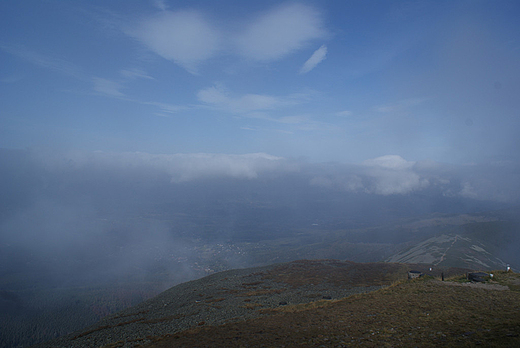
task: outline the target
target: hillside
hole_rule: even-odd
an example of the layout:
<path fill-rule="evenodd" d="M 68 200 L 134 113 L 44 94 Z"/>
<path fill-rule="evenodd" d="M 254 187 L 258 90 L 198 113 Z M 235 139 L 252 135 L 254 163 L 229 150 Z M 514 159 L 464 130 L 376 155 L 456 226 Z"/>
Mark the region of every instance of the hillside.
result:
<path fill-rule="evenodd" d="M 229 346 L 247 344 L 255 347 L 264 332 L 267 345 L 279 345 L 277 340 L 287 339 L 287 345 L 299 345 L 326 337 L 333 346 L 339 344 L 339 332 L 352 332 L 356 342 L 367 335 L 364 330 L 385 333 L 384 338 L 404 337 L 404 329 L 416 330 L 406 326 L 420 327 L 429 326 L 428 332 L 418 331 L 421 335 L 440 332 L 447 336 L 458 335 L 453 326 L 447 327 L 446 320 L 460 323 L 462 332 L 477 331 L 478 324 L 486 331 L 488 319 L 472 322 L 471 308 L 487 303 L 483 308 L 484 314 L 498 319 L 489 330 L 502 329 L 517 333 L 519 322 L 510 318 L 508 313 L 520 309 L 520 294 L 516 291 L 498 291 L 487 283 L 484 288 L 449 286 L 439 281 L 406 281 L 408 269 L 418 269 L 440 279 L 441 272 L 447 277 L 463 274 L 468 270 L 451 268 L 436 268 L 430 274 L 426 266 L 390 263 L 359 263 L 330 260 L 309 261 L 303 260 L 258 268 L 227 271 L 176 286 L 145 302 L 104 319 L 92 326 L 38 347 L 135 347 L 140 345 L 157 344 L 161 346 Z M 518 277 L 511 280 L 502 277 L 503 282 L 511 281 L 513 290 L 519 290 Z M 469 308 L 467 316 L 457 317 L 462 308 Z M 466 298 L 474 301 L 469 307 Z"/>
<path fill-rule="evenodd" d="M 435 279 L 423 279 L 407 281 L 366 294 L 355 295 L 336 301 L 320 301 L 307 306 L 299 305 L 273 310 L 272 316 L 218 326 L 196 328 L 176 334 L 155 338 L 155 342 L 144 346 L 150 348 L 181 347 L 353 347 L 470 347 L 478 346 L 491 347 L 511 347 L 520 346 L 520 276 L 501 272 L 495 275 L 501 285 L 464 283 L 457 279 L 443 282 Z"/>

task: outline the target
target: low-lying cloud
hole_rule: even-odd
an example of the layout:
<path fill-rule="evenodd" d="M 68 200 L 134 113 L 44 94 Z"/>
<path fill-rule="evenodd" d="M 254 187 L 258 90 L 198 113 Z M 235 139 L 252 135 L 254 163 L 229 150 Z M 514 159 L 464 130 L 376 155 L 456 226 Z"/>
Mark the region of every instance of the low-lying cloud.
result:
<path fill-rule="evenodd" d="M 65 154 L 46 152 L 25 152 L 26 159 L 36 167 L 33 171 L 39 186 L 43 180 L 47 186 L 55 185 L 63 186 L 73 182 L 84 182 L 95 187 L 97 178 L 107 181 L 110 177 L 113 183 L 128 183 L 137 182 L 144 187 L 160 184 L 176 185 L 182 183 L 226 179 L 232 184 L 234 180 L 262 180 L 267 185 L 276 185 L 277 179 L 284 178 L 306 182 L 312 187 L 321 187 L 328 190 L 386 196 L 393 195 L 410 195 L 416 193 L 441 195 L 447 197 L 459 197 L 484 201 L 507 202 L 518 202 L 520 198 L 520 183 L 517 176 L 518 166 L 515 162 L 498 162 L 483 164 L 454 165 L 430 161 L 409 161 L 397 155 L 389 155 L 367 160 L 357 164 L 325 163 L 309 163 L 303 160 L 290 159 L 263 153 L 237 154 L 217 154 L 205 153 L 183 154 L 153 154 L 141 152 L 77 152 Z M 34 183 L 27 182 L 26 188 L 34 187 Z M 5 163 L 4 168 L 11 168 L 10 163 Z"/>
<path fill-rule="evenodd" d="M 265 173 L 280 173 L 298 170 L 298 166 L 280 157 L 270 155 L 263 153 L 257 153 L 237 155 L 233 154 L 210 154 L 206 153 L 186 154 L 151 154 L 140 152 L 113 153 L 107 152 L 97 152 L 93 153 L 74 153 L 63 157 L 48 155 L 40 158 L 48 169 L 53 170 L 82 171 L 96 169 L 100 171 L 117 172 L 131 176 L 137 173 L 145 173 L 153 177 L 159 174 L 168 175 L 172 183 L 179 182 L 185 182 L 199 179 L 212 178 L 254 179 Z"/>
<path fill-rule="evenodd" d="M 336 190 L 376 195 L 408 195 L 417 192 L 427 191 L 448 197 L 460 197 L 484 201 L 509 202 L 519 201 L 520 195 L 520 185 L 515 174 L 519 167 L 512 162 L 463 165 L 451 165 L 430 161 L 409 161 L 397 155 L 389 155 L 367 160 L 359 164 L 311 164 L 304 161 L 284 158 L 263 153 L 239 154 L 212 154 L 206 153 L 184 154 L 152 154 L 140 152 L 99 152 L 87 153 L 78 152 L 65 155 L 39 153 L 33 158 L 52 175 L 81 176 L 94 172 L 101 177 L 115 175 L 122 180 L 137 180 L 154 182 L 160 178 L 172 184 L 201 180 L 226 179 L 250 180 L 296 176 L 307 181 L 312 186 Z"/>
<path fill-rule="evenodd" d="M 450 165 L 429 161 L 415 162 L 406 160 L 398 155 L 388 155 L 365 161 L 357 165 L 335 165 L 331 168 L 325 166 L 319 175 L 314 176 L 310 182 L 314 185 L 351 192 L 381 195 L 405 195 L 428 190 L 429 194 L 436 194 L 448 197 L 459 197 L 484 201 L 507 202 L 517 202 L 520 198 L 520 185 L 514 178 L 514 174 L 518 167 L 512 163 L 480 165 Z"/>
<path fill-rule="evenodd" d="M 358 164 L 312 163 L 260 153 L 244 154 L 166 154 L 99 152 L 65 154 L 2 150 L 0 154 L 0 173 L 4 179 L 0 184 L 0 249 L 13 254 L 6 259 L 15 266 L 52 273 L 65 282 L 70 274 L 107 280 L 116 275 L 144 275 L 156 266 L 156 260 L 166 260 L 172 267 L 172 278 L 177 274 L 174 267 L 185 267 L 175 260 L 185 260 L 193 236 L 205 235 L 215 239 L 227 240 L 237 234 L 257 233 L 263 229 L 244 230 L 244 224 L 266 224 L 273 233 L 284 224 L 301 223 L 317 218 L 333 223 L 338 217 L 348 215 L 347 220 L 363 223 L 380 215 L 380 220 L 438 212 L 464 212 L 495 208 L 520 201 L 520 187 L 517 176 L 518 168 L 513 162 L 458 166 L 432 162 L 413 162 L 393 154 L 371 159 Z M 40 267 L 37 263 L 39 259 L 47 261 Z M 381 214 L 378 209 L 391 209 Z M 63 260 L 75 260 L 73 265 Z M 277 217 L 275 222 L 266 217 Z"/>
<path fill-rule="evenodd" d="M 407 194 L 423 189 L 429 186 L 430 182 L 427 178 L 414 171 L 415 162 L 407 161 L 399 156 L 393 155 L 390 155 L 368 160 L 359 165 L 353 165 L 343 168 L 331 175 L 313 178 L 310 183 L 326 187 L 335 187 L 346 191 L 380 195 Z"/>

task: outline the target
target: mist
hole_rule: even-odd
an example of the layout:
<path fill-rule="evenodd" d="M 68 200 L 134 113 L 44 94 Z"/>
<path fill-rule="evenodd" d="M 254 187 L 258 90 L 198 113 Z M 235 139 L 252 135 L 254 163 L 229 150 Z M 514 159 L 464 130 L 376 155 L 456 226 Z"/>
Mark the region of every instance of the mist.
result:
<path fill-rule="evenodd" d="M 250 267 L 302 258 L 342 258 L 355 261 L 380 261 L 400 246 L 422 238 L 422 233 L 396 229 L 392 224 L 439 214 L 468 214 L 509 209 L 518 205 L 520 194 L 516 167 L 510 163 L 457 166 L 434 162 L 414 162 L 395 155 L 366 160 L 358 164 L 316 163 L 262 154 L 247 155 L 114 153 L 92 152 L 61 153 L 37 150 L 4 150 L 0 151 L 2 174 L 0 206 L 0 267 L 2 298 L 0 303 L 9 327 L 29 325 L 23 318 L 32 318 L 42 333 L 57 327 L 60 335 L 77 329 L 115 311 L 144 300 L 176 284 L 227 269 Z M 520 263 L 515 251 L 520 245 L 516 225 L 512 224 L 500 238 L 506 238 L 509 243 L 499 254 L 513 264 Z M 335 243 L 336 233 L 347 234 L 349 243 L 341 249 L 327 249 L 328 243 Z M 71 315 L 58 313 L 76 313 L 79 317 L 60 322 Z"/>
<path fill-rule="evenodd" d="M 38 280 L 57 285 L 80 283 L 114 282 L 120 279 L 144 279 L 160 271 L 172 284 L 201 275 L 177 260 L 195 259 L 193 248 L 195 242 L 255 241 L 287 237 L 294 229 L 315 224 L 359 228 L 432 213 L 460 214 L 505 208 L 518 204 L 520 189 L 516 176 L 518 168 L 509 163 L 457 166 L 431 162 L 412 162 L 395 155 L 367 160 L 358 165 L 333 163 L 314 164 L 262 154 L 244 155 L 157 155 L 142 153 L 77 153 L 73 154 L 2 150 L 1 159 L 5 174 L 2 183 L 2 215 L 0 223 L 0 243 L 3 253 L 3 272 L 15 272 L 25 268 Z M 234 262 L 233 267 L 245 267 L 251 265 L 246 257 L 241 257 L 242 264 Z"/>

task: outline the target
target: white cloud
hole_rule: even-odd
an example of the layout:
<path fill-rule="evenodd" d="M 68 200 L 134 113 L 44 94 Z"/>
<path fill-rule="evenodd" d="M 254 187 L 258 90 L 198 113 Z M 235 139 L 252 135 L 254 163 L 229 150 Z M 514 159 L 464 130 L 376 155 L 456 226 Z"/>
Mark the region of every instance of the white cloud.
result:
<path fill-rule="evenodd" d="M 97 77 L 92 79 L 92 80 L 94 84 L 94 89 L 95 91 L 109 96 L 116 97 L 123 97 L 124 95 L 120 90 L 122 87 L 120 83 L 110 80 L 102 78 L 97 78 Z"/>
<path fill-rule="evenodd" d="M 317 131 L 321 130 L 332 131 L 338 129 L 334 125 L 312 120 L 312 115 L 304 114 L 286 115 L 283 109 L 288 107 L 302 104 L 308 101 L 309 94 L 300 93 L 292 94 L 285 96 L 276 96 L 256 94 L 247 94 L 239 96 L 234 95 L 222 85 L 219 84 L 199 91 L 197 95 L 198 99 L 207 107 L 227 112 L 249 118 L 263 120 L 275 123 L 300 131 Z M 271 129 L 271 131 L 281 132 L 287 134 L 293 134 L 292 130 L 284 129 Z"/>
<path fill-rule="evenodd" d="M 430 182 L 425 178 L 423 178 L 417 173 L 413 169 L 415 162 L 407 161 L 401 157 L 396 155 L 388 155 L 369 160 L 363 162 L 364 170 L 364 174 L 371 179 L 365 188 L 367 192 L 384 195 L 397 194 L 405 194 L 427 187 Z"/>
<path fill-rule="evenodd" d="M 366 188 L 367 192 L 384 195 L 397 194 L 406 194 L 423 188 L 429 186 L 429 181 L 420 177 L 417 173 L 409 170 L 399 170 L 378 169 L 367 171 L 366 174 L 373 179 L 370 185 Z"/>
<path fill-rule="evenodd" d="M 248 94 L 238 97 L 233 97 L 227 89 L 221 85 L 215 85 L 215 86 L 200 90 L 197 95 L 199 101 L 211 106 L 234 113 L 245 113 L 264 110 L 269 110 L 284 106 L 297 104 L 297 100 L 293 98 L 282 98 L 268 95 L 254 94 Z"/>
<path fill-rule="evenodd" d="M 255 21 L 247 27 L 243 34 L 239 35 L 236 41 L 241 54 L 254 60 L 265 61 L 277 60 L 294 51 L 301 48 L 312 40 L 323 38 L 326 34 L 323 25 L 320 13 L 313 8 L 302 4 L 292 4 L 279 7 L 261 16 Z"/>
<path fill-rule="evenodd" d="M 304 161 L 296 161 L 263 153 L 237 154 L 212 154 L 204 153 L 182 154 L 152 154 L 140 152 L 114 153 L 100 152 L 80 152 L 61 154 L 37 150 L 30 156 L 49 173 L 61 173 L 67 176 L 85 170 L 104 176 L 112 176 L 124 178 L 148 178 L 155 180 L 162 178 L 175 183 L 200 179 L 223 178 L 247 179 L 280 177 L 290 174 L 306 180 L 312 185 L 337 191 L 341 191 L 379 195 L 407 195 L 422 191 L 423 195 L 454 197 L 487 201 L 518 203 L 520 198 L 520 184 L 518 180 L 519 164 L 493 164 L 470 166 L 451 165 L 434 162 L 419 162 L 407 161 L 399 156 L 385 156 L 369 160 L 357 165 L 350 164 L 324 163 L 309 164 Z M 241 129 L 252 131 L 272 131 L 267 129 L 246 126 Z"/>
<path fill-rule="evenodd" d="M 120 74 L 124 77 L 130 79 L 135 79 L 139 78 L 144 79 L 149 79 L 154 80 L 154 78 L 149 75 L 144 71 L 143 70 L 134 68 L 135 69 L 125 69 L 120 71 Z"/>
<path fill-rule="evenodd" d="M 165 1 L 163 0 L 152 0 L 154 6 L 159 9 L 163 11 L 165 11 L 168 7 Z"/>
<path fill-rule="evenodd" d="M 221 43 L 221 35 L 199 12 L 193 11 L 180 11 L 176 12 L 164 11 L 154 16 L 143 20 L 137 28 L 125 31 L 131 36 L 137 39 L 154 52 L 164 58 L 173 61 L 184 68 L 191 73 L 197 74 L 199 64 L 213 56 L 219 48 Z"/>
<path fill-rule="evenodd" d="M 156 0 L 153 5 L 162 11 L 151 17 L 145 18 L 135 25 L 122 28 L 126 34 L 138 40 L 153 52 L 164 58 L 172 61 L 184 68 L 191 73 L 197 74 L 200 64 L 215 56 L 219 52 L 230 54 L 237 54 L 258 61 L 271 61 L 279 59 L 294 51 L 302 48 L 313 40 L 324 38 L 327 33 L 323 26 L 322 16 L 315 8 L 301 4 L 290 4 L 277 7 L 252 20 L 244 20 L 242 25 L 238 24 L 233 25 L 237 30 L 228 32 L 223 36 L 223 31 L 209 22 L 200 12 L 195 10 L 175 11 L 168 11 L 164 1 Z M 325 58 L 327 48 L 323 45 L 313 55 L 302 69 L 303 73 L 309 71 Z"/>
<path fill-rule="evenodd" d="M 319 48 L 318 48 L 304 64 L 300 70 L 300 74 L 304 74 L 307 73 L 313 69 L 321 62 L 326 58 L 327 50 L 327 46 L 323 45 Z"/>
<path fill-rule="evenodd" d="M 311 179 L 311 184 L 324 187 L 338 188 L 342 190 L 353 192 L 361 192 L 380 195 L 407 194 L 427 188 L 431 185 L 428 174 L 416 171 L 415 162 L 407 161 L 401 157 L 396 155 L 388 155 L 364 161 L 361 165 L 354 165 L 343 167 L 334 167 L 334 170 L 328 175 L 317 176 Z"/>

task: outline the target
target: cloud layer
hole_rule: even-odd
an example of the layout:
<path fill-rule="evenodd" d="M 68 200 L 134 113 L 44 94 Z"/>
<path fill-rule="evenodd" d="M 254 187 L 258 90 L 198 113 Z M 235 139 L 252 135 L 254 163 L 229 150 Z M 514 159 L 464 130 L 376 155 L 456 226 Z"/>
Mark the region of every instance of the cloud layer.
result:
<path fill-rule="evenodd" d="M 295 171 L 297 167 L 280 157 L 273 156 L 263 153 L 256 153 L 239 155 L 229 154 L 210 154 L 206 153 L 188 154 L 151 154 L 138 152 L 114 153 L 98 152 L 94 153 L 78 153 L 70 154 L 64 157 L 46 156 L 39 158 L 49 170 L 68 170 L 80 171 L 98 168 L 104 171 L 132 175 L 137 173 L 154 176 L 167 175 L 171 182 L 183 182 L 207 178 L 219 178 L 254 179 L 265 173 Z"/>
<path fill-rule="evenodd" d="M 139 180 L 157 180 L 164 177 L 165 182 L 176 183 L 222 178 L 254 180 L 268 177 L 293 176 L 305 181 L 311 186 L 347 192 L 386 196 L 393 195 L 409 195 L 420 192 L 434 196 L 455 197 L 485 201 L 506 202 L 514 202 L 520 200 L 520 185 L 515 175 L 518 168 L 512 163 L 499 163 L 484 165 L 474 165 L 456 166 L 429 161 L 423 162 L 408 161 L 397 155 L 389 155 L 367 160 L 359 164 L 310 164 L 262 153 L 240 154 L 211 154 L 207 153 L 185 154 L 153 154 L 138 152 L 113 153 L 103 152 L 75 153 L 66 155 L 48 154 L 37 154 L 37 161 L 45 166 L 49 171 L 73 176 L 83 172 L 95 170 L 98 175 L 134 178 L 143 177 Z"/>

